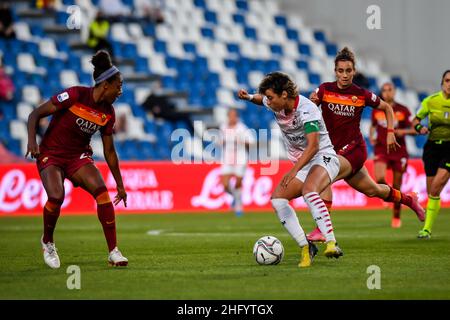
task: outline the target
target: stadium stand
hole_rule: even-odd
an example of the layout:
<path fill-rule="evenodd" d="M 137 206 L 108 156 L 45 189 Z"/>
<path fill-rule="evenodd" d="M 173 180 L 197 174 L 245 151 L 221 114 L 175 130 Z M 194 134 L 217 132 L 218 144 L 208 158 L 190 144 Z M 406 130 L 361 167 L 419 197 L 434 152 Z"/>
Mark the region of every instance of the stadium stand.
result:
<path fill-rule="evenodd" d="M 308 96 L 321 82 L 333 80 L 334 57 L 339 47 L 322 30 L 315 30 L 305 25 L 299 15 L 286 14 L 280 11 L 275 0 L 166 0 L 160 9 L 165 22 L 156 24 L 141 17 L 112 23 L 108 39 L 113 47 L 116 63 L 124 74 L 124 92 L 116 104 L 117 113 L 126 115 L 127 128 L 117 140 L 117 148 L 120 158 L 125 160 L 170 159 L 170 132 L 178 126 L 163 120 L 156 121 L 142 106 L 143 101 L 155 87 L 155 79 L 161 84 L 166 96 L 172 94 L 177 107 L 187 113 L 192 112 L 192 120 L 201 119 L 207 126 L 214 126 L 223 121 L 226 115 L 225 109 L 232 106 L 243 109 L 242 118 L 249 127 L 257 129 L 269 129 L 274 126 L 270 111 L 256 108 L 249 103 L 237 101 L 236 92 L 241 86 L 253 92 L 264 74 L 278 69 L 290 74 L 300 86 L 301 94 Z M 32 8 L 29 1 L 11 1 L 17 39 L 9 40 L 0 39 L 0 56 L 6 71 L 12 78 L 16 87 L 14 100 L 0 103 L 3 116 L 0 122 L 3 143 L 13 154 L 24 155 L 27 143 L 26 122 L 28 113 L 40 103 L 65 87 L 79 84 L 88 86 L 92 84 L 92 67 L 89 62 L 93 52 L 85 45 L 86 29 L 96 12 L 99 0 L 62 0 L 53 11 L 44 11 Z M 367 76 L 371 90 L 376 92 L 384 81 L 393 81 L 398 88 L 397 100 L 415 112 L 426 93 L 418 93 L 408 88 L 401 77 L 384 72 L 378 63 L 358 55 L 358 69 Z M 68 7 L 78 5 L 82 16 L 80 28 L 68 29 L 67 22 L 71 18 Z M 408 137 L 407 142 L 411 156 L 420 156 L 425 137 Z M 363 113 L 362 132 L 368 135 L 370 122 L 370 109 Z M 102 159 L 100 136 L 95 136 L 93 146 L 96 157 Z M 135 11 L 134 0 L 121 0 L 124 6 Z M 275 134 L 272 138 L 274 144 L 280 144 Z"/>

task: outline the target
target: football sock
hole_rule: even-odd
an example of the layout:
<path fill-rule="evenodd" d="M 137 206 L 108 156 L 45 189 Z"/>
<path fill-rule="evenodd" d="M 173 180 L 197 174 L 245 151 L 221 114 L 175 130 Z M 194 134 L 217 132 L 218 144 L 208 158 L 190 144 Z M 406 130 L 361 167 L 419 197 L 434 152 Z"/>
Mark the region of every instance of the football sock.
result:
<path fill-rule="evenodd" d="M 409 207 L 411 207 L 412 203 L 412 199 L 413 200 L 411 196 L 403 193 L 399 190 L 393 188 L 389 186 L 390 190 L 388 197 L 383 201 L 389 202 L 400 203 L 405 205 Z"/>
<path fill-rule="evenodd" d="M 325 204 L 317 192 L 311 192 L 304 195 L 305 202 L 309 208 L 314 219 L 321 232 L 325 237 L 327 242 L 332 241 L 336 241 L 334 234 L 330 215 Z"/>
<path fill-rule="evenodd" d="M 332 202 L 332 201 L 327 200 L 323 200 L 323 201 L 325 204 L 329 212 L 329 214 L 331 214 Z M 320 230 L 318 226 L 317 226 L 315 230 L 314 231 L 320 232 Z"/>
<path fill-rule="evenodd" d="M 111 201 L 106 187 L 100 187 L 93 194 L 96 200 L 97 204 L 97 208 L 98 218 L 102 225 L 104 233 L 107 243 L 109 251 L 111 251 L 115 248 L 117 244 L 116 235 L 115 214 L 113 205 Z"/>
<path fill-rule="evenodd" d="M 272 205 L 276 212 L 278 217 L 283 225 L 291 236 L 297 243 L 301 247 L 308 245 L 304 231 L 301 226 L 295 211 L 289 204 L 289 201 L 286 199 L 276 198 L 271 200 Z"/>
<path fill-rule="evenodd" d="M 394 203 L 393 216 L 395 218 L 400 218 L 401 204 L 399 203 Z"/>
<path fill-rule="evenodd" d="M 237 211 L 242 211 L 242 188 L 238 188 L 233 190 L 234 204 L 234 209 Z"/>
<path fill-rule="evenodd" d="M 44 230 L 43 243 L 53 242 L 53 235 L 56 224 L 60 214 L 60 210 L 63 200 L 53 198 L 49 198 L 44 207 L 43 214 Z"/>
<path fill-rule="evenodd" d="M 426 218 L 425 222 L 424 229 L 429 231 L 431 233 L 434 222 L 439 212 L 440 208 L 440 197 L 435 197 L 429 196 L 426 211 Z"/>

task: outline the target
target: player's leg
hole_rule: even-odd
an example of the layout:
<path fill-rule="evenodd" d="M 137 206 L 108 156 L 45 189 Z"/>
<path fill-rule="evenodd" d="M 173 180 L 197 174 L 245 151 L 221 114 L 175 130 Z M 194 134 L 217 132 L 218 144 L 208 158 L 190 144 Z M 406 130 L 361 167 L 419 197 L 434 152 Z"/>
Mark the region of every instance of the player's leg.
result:
<path fill-rule="evenodd" d="M 427 208 L 426 213 L 427 211 L 425 223 L 423 230 L 427 231 L 431 235 L 433 225 L 439 212 L 440 208 L 440 194 L 447 183 L 450 177 L 450 173 L 448 169 L 440 168 L 437 171 L 436 175 L 432 181 L 429 191 Z"/>
<path fill-rule="evenodd" d="M 47 194 L 48 199 L 44 207 L 43 214 L 44 232 L 41 241 L 44 257 L 44 262 L 52 268 L 60 268 L 60 260 L 54 243 L 53 236 L 55 227 L 60 214 L 60 209 L 64 199 L 64 173 L 62 169 L 53 165 L 51 165 L 40 171 L 40 176 L 45 190 Z"/>
<path fill-rule="evenodd" d="M 96 201 L 98 218 L 102 225 L 108 248 L 110 254 L 108 259 L 111 264 L 116 265 L 123 266 L 127 265 L 128 261 L 120 252 L 117 247 L 115 215 L 114 207 L 112 203 L 107 189 L 103 179 L 99 171 L 95 165 L 91 163 L 84 165 L 80 168 L 71 176 L 71 180 L 80 186 L 92 195 Z"/>
<path fill-rule="evenodd" d="M 230 182 L 232 175 L 230 174 L 222 174 L 221 179 L 221 181 L 225 191 L 228 193 L 232 194 L 232 190 L 230 188 Z"/>
<path fill-rule="evenodd" d="M 364 194 L 369 197 L 377 197 L 387 202 L 400 203 L 405 205 L 411 208 L 416 214 L 420 221 L 424 221 L 425 215 L 423 208 L 421 208 L 416 194 L 405 194 L 400 191 L 389 186 L 384 184 L 378 184 L 373 181 L 365 167 L 363 167 L 354 175 L 350 178 L 346 180 L 349 185 L 356 190 Z"/>
<path fill-rule="evenodd" d="M 289 203 L 289 201 L 300 196 L 303 186 L 303 180 L 297 178 L 293 178 L 286 187 L 282 186 L 280 182 L 275 189 L 272 195 L 271 202 L 274 209 L 280 221 L 287 231 L 296 242 L 300 248 L 302 257 L 299 264 L 299 267 L 307 267 L 311 265 L 312 259 L 317 252 L 317 248 L 313 244 L 308 242 L 304 231 L 299 222 L 299 220 L 295 211 Z"/>
<path fill-rule="evenodd" d="M 337 175 L 339 168 L 339 161 L 336 156 L 335 161 L 336 168 L 334 174 L 326 170 L 332 165 L 328 163 L 327 167 L 319 165 L 314 165 L 310 170 L 303 185 L 303 197 L 315 221 L 321 232 L 325 237 L 327 247 L 324 253 L 328 257 L 335 257 L 337 258 L 342 255 L 342 251 L 337 247 L 330 215 L 326 206 L 319 194 L 329 186 L 333 178 Z"/>
<path fill-rule="evenodd" d="M 400 228 L 401 226 L 401 220 L 400 216 L 401 210 L 401 204 L 397 202 L 398 203 L 394 203 L 393 211 L 393 215 L 391 225 L 394 228 Z M 402 180 L 403 176 L 403 171 L 393 170 L 393 188 L 399 190 L 401 189 Z"/>
<path fill-rule="evenodd" d="M 386 162 L 379 160 L 375 160 L 374 163 L 374 173 L 375 179 L 378 184 L 387 184 L 385 179 L 387 166 Z"/>
<path fill-rule="evenodd" d="M 237 172 L 235 186 L 233 190 L 234 204 L 234 208 L 236 216 L 242 216 L 243 212 L 242 199 L 242 188 L 243 172 Z"/>

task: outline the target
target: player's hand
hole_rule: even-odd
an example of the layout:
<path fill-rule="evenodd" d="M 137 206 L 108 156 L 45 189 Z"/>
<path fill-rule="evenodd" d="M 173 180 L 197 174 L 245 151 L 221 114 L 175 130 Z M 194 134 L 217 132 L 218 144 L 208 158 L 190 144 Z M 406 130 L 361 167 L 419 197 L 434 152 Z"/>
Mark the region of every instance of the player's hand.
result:
<path fill-rule="evenodd" d="M 39 156 L 40 155 L 39 146 L 36 142 L 36 141 L 32 142 L 29 142 L 27 146 L 27 151 L 25 155 L 25 158 L 27 158 L 30 153 L 31 158 L 33 158 L 37 159 Z"/>
<path fill-rule="evenodd" d="M 240 89 L 238 92 L 238 98 L 244 100 L 249 100 L 250 96 L 246 90 L 244 89 Z"/>
<path fill-rule="evenodd" d="M 309 99 L 310 100 L 317 105 L 318 105 L 319 101 L 319 99 L 317 93 L 314 91 L 310 94 Z"/>
<path fill-rule="evenodd" d="M 289 184 L 294 177 L 295 179 L 296 174 L 298 173 L 293 170 L 291 170 L 286 174 L 285 174 L 281 182 L 281 186 L 282 188 L 286 188 Z"/>
<path fill-rule="evenodd" d="M 395 134 L 392 132 L 388 132 L 387 135 L 387 153 L 394 152 L 399 148 L 401 147 L 399 143 L 396 141 Z"/>
<path fill-rule="evenodd" d="M 125 208 L 126 206 L 127 208 L 127 194 L 124 188 L 125 187 L 117 187 L 117 192 L 118 192 L 114 199 L 114 205 L 116 205 L 118 204 L 123 200 Z"/>
<path fill-rule="evenodd" d="M 428 134 L 429 132 L 429 131 L 428 127 L 423 126 L 420 130 L 419 134 L 424 135 Z"/>

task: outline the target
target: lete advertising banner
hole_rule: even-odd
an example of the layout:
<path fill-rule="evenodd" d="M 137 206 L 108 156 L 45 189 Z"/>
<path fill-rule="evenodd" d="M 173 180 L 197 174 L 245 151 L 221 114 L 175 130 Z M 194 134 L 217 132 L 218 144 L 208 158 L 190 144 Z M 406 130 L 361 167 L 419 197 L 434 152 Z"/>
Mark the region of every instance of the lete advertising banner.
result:
<path fill-rule="evenodd" d="M 225 192 L 220 182 L 220 167 L 216 165 L 200 164 L 190 164 L 176 165 L 170 162 L 121 162 L 121 170 L 128 197 L 128 205 L 126 209 L 122 203 L 115 208 L 118 213 L 202 212 L 219 211 L 227 211 L 231 202 L 231 196 Z M 47 198 L 35 165 L 31 164 L 0 165 L 0 215 L 40 215 Z M 270 200 L 271 192 L 291 166 L 290 161 L 279 162 L 279 169 L 275 175 L 267 175 L 261 174 L 264 165 L 252 165 L 248 167 L 243 182 L 243 203 L 246 211 L 266 211 L 271 210 Z M 378 199 L 369 198 L 351 188 L 343 180 L 333 184 L 333 209 L 384 208 L 383 202 Z M 65 197 L 62 214 L 94 214 L 96 210 L 95 202 L 89 194 L 80 188 L 74 188 L 71 181 L 65 180 Z M 422 205 L 426 203 L 426 185 L 422 161 L 412 159 L 404 176 L 402 190 L 406 192 L 413 191 L 418 192 Z M 105 163 L 97 163 L 112 197 L 116 195 L 115 182 Z M 450 207 L 450 188 L 447 184 L 441 195 L 443 207 Z M 293 206 L 298 209 L 306 207 L 301 198 L 292 201 Z M 369 161 L 365 164 L 371 174 L 373 171 L 373 163 Z"/>

